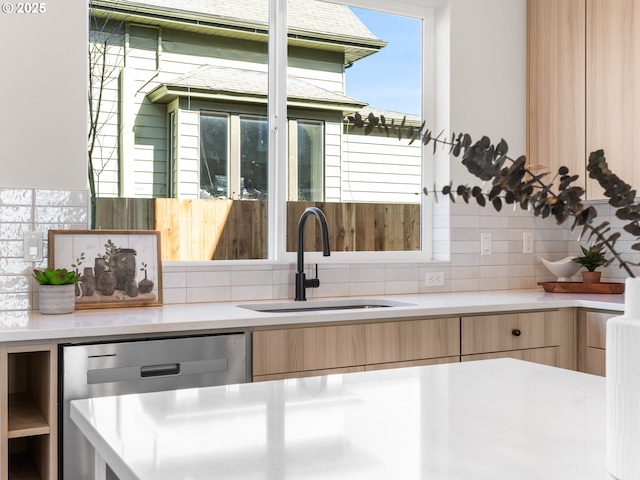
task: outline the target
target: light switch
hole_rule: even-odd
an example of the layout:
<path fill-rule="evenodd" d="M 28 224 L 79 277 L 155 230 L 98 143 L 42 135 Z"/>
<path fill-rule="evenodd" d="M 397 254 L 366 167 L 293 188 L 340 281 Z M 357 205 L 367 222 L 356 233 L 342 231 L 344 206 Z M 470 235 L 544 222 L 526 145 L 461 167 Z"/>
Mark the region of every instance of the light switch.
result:
<path fill-rule="evenodd" d="M 481 255 L 491 255 L 492 253 L 492 243 L 491 234 L 489 233 L 481 233 Z"/>
<path fill-rule="evenodd" d="M 37 262 L 42 260 L 43 256 L 43 237 L 42 232 L 23 232 L 23 260 L 31 262 Z"/>
<path fill-rule="evenodd" d="M 532 254 L 533 252 L 533 234 L 530 232 L 523 232 L 523 253 L 526 254 Z"/>

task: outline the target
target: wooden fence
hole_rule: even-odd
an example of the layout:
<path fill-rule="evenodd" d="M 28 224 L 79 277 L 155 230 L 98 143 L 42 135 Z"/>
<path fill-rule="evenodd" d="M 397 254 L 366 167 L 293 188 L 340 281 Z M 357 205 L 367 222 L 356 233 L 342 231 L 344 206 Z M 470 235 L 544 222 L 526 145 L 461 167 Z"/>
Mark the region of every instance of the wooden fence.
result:
<path fill-rule="evenodd" d="M 161 230 L 163 260 L 200 260 L 267 259 L 267 206 L 264 201 L 244 200 L 97 198 L 96 229 L 142 230 Z M 297 226 L 299 217 L 307 207 L 315 206 L 321 209 L 328 219 L 331 251 L 410 251 L 420 249 L 420 204 L 339 203 L 323 202 L 287 202 L 287 251 L 295 251 L 297 247 Z M 321 242 L 319 229 L 315 219 L 309 217 L 305 229 L 305 251 L 321 251 Z"/>

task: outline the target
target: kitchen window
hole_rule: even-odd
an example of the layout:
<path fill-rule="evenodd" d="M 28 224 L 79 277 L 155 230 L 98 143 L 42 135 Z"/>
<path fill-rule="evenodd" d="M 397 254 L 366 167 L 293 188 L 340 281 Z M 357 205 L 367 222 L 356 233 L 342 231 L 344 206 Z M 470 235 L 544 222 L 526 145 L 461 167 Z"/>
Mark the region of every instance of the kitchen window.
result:
<path fill-rule="evenodd" d="M 179 247 L 163 249 L 163 260 L 254 259 L 289 260 L 295 250 L 295 225 L 305 206 L 316 205 L 325 210 L 336 238 L 332 243 L 332 258 L 378 260 L 397 258 L 422 259 L 429 258 L 429 201 L 421 193 L 428 166 L 421 148 L 376 129 L 368 135 L 352 121 L 355 115 L 385 117 L 388 122 L 418 125 L 430 115 L 424 108 L 430 72 L 431 12 L 430 7 L 416 7 L 411 0 L 392 2 L 354 0 L 342 1 L 271 0 L 259 17 L 247 19 L 257 27 L 250 32 L 210 26 L 173 25 L 173 21 L 158 22 L 145 10 L 136 11 L 135 17 L 147 19 L 136 23 L 118 15 L 103 24 L 118 30 L 105 37 L 113 42 L 107 56 L 110 65 L 101 112 L 107 112 L 93 156 L 99 202 L 109 214 L 122 204 L 123 214 L 137 210 L 129 207 L 131 199 L 146 202 L 145 211 L 159 212 L 156 199 L 163 199 L 164 219 L 190 205 L 194 210 L 170 228 L 174 239 L 180 239 Z M 214 2 L 195 11 L 172 12 L 176 16 L 228 19 L 248 15 L 242 0 L 222 15 Z M 196 213 L 202 218 L 193 231 L 219 232 L 229 237 L 215 239 L 207 251 L 187 252 L 189 222 L 197 222 Z M 130 224 L 111 225 L 101 218 L 98 228 L 168 229 L 152 217 L 145 227 L 137 215 Z M 95 1 L 91 6 L 102 15 L 109 12 L 109 2 Z M 240 244 L 252 238 L 251 249 Z M 163 0 L 158 0 L 153 7 L 163 9 Z M 126 2 L 127 8 L 136 10 L 136 4 Z M 91 38 L 105 39 L 104 32 Z M 207 201 L 206 208 L 194 204 Z M 221 207 L 209 208 L 217 200 Z M 214 220 L 207 211 L 217 212 Z"/>

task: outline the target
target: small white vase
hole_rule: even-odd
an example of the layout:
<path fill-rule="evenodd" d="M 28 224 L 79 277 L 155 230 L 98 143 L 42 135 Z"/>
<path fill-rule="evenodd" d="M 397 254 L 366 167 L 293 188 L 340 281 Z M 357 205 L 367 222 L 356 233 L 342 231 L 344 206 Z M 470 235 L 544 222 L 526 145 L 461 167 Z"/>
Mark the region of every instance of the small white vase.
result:
<path fill-rule="evenodd" d="M 625 308 L 624 315 L 612 318 L 607 321 L 606 334 L 606 378 L 607 400 L 607 469 L 617 480 L 640 480 L 640 306 L 640 278 L 628 278 L 625 282 Z"/>
<path fill-rule="evenodd" d="M 75 307 L 75 284 L 70 284 L 66 285 L 39 285 L 39 311 L 43 314 L 67 314 L 73 312 Z"/>

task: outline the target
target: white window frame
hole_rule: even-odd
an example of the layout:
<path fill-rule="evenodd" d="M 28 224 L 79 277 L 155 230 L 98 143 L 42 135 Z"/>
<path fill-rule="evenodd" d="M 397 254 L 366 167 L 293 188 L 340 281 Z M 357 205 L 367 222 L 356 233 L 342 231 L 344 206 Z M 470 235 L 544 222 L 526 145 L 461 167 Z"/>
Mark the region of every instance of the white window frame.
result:
<path fill-rule="evenodd" d="M 283 262 L 295 262 L 295 252 L 286 252 L 287 162 L 277 162 L 276 159 L 287 159 L 287 104 L 286 100 L 287 50 L 287 0 L 270 0 L 269 53 L 269 157 L 269 191 L 275 193 L 269 197 L 268 212 L 268 250 L 270 259 Z M 387 0 L 328 0 L 334 3 L 416 18 L 423 21 L 422 119 L 429 125 L 433 125 L 434 113 L 432 106 L 434 97 L 434 63 L 435 45 L 434 33 L 435 29 L 434 8 L 437 2 L 421 0 L 395 0 L 391 3 Z M 306 259 L 310 264 L 322 258 L 322 262 L 333 261 L 347 262 L 352 261 L 383 262 L 398 261 L 428 261 L 432 259 L 432 246 L 431 197 L 421 195 L 421 247 L 420 251 L 350 252 L 332 252 L 331 257 L 323 258 L 319 252 L 305 252 Z M 433 178 L 432 149 L 426 148 L 423 152 L 422 170 L 423 186 L 425 179 Z"/>

